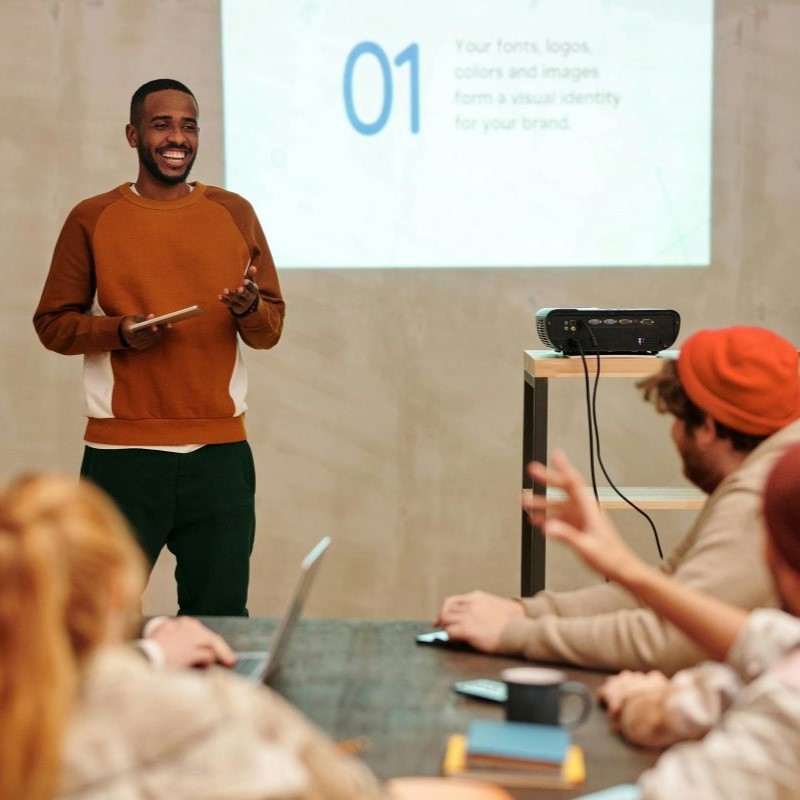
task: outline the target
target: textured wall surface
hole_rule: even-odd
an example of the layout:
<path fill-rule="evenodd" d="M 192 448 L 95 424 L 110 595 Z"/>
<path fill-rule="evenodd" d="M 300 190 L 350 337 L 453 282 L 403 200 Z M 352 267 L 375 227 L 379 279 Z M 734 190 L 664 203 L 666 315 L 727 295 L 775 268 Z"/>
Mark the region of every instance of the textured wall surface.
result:
<path fill-rule="evenodd" d="M 800 78 L 800 2 L 717 0 L 715 46 L 713 263 L 708 269 L 360 271 L 292 271 L 281 274 L 288 307 L 285 338 L 274 352 L 247 354 L 251 380 L 248 428 L 257 461 L 259 528 L 253 563 L 252 614 L 267 615 L 278 612 L 301 554 L 323 533 L 335 538 L 309 610 L 319 616 L 431 618 L 442 595 L 479 586 L 507 595 L 517 591 L 519 576 L 519 494 L 522 416 L 522 350 L 539 348 L 532 316 L 542 306 L 662 306 L 678 308 L 683 318 L 682 337 L 698 328 L 743 323 L 767 325 L 800 343 L 798 252 L 800 248 L 800 103 L 795 102 Z M 75 202 L 135 177 L 137 164 L 123 137 L 130 93 L 145 80 L 168 75 L 189 83 L 201 103 L 202 141 L 193 178 L 221 185 L 221 95 L 218 6 L 213 0 L 0 0 L 0 181 L 0 263 L 5 289 L 0 296 L 0 420 L 4 441 L 2 473 L 44 469 L 76 472 L 82 448 L 81 360 L 48 353 L 39 344 L 30 323 L 61 223 Z M 668 437 L 668 425 L 639 400 L 629 381 L 603 383 L 600 413 L 605 461 L 618 483 L 682 483 Z M 581 386 L 571 381 L 552 388 L 552 438 L 585 464 L 586 426 Z M 552 587 L 572 587 L 591 580 L 570 556 L 551 548 L 547 580 Z M 151 581 L 146 604 L 150 612 L 175 609 L 170 564 L 164 559 Z M 635 514 L 617 518 L 643 553 L 654 553 L 648 530 Z M 692 515 L 663 512 L 656 516 L 667 543 L 674 543 Z"/>

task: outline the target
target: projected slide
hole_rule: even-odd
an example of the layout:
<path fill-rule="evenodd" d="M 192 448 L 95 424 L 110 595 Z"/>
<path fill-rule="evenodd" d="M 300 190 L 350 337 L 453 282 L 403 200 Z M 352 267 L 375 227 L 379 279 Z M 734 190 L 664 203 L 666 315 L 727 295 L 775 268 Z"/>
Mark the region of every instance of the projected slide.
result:
<path fill-rule="evenodd" d="M 640 266 L 700 266 L 709 264 L 713 1 L 707 0 L 221 0 L 226 187 L 247 197 L 255 205 L 280 267 L 361 268 Z"/>

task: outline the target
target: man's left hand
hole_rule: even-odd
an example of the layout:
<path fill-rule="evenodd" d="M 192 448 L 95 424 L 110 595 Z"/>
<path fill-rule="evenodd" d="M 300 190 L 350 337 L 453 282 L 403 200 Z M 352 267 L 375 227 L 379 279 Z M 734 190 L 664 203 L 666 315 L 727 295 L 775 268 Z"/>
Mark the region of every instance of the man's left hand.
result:
<path fill-rule="evenodd" d="M 258 287 L 255 281 L 257 270 L 256 266 L 250 265 L 247 270 L 241 284 L 235 290 L 230 290 L 226 287 L 217 298 L 230 309 L 235 315 L 243 315 L 254 303 L 258 297 Z"/>

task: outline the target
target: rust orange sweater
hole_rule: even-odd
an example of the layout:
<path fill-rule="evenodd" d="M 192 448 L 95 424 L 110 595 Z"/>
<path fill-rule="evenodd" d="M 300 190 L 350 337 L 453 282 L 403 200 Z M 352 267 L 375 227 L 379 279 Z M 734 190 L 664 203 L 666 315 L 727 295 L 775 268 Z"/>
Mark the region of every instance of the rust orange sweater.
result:
<path fill-rule="evenodd" d="M 247 380 L 237 338 L 256 349 L 272 348 L 280 338 L 285 311 L 274 263 L 258 219 L 249 203 L 236 194 L 198 183 L 190 194 L 176 201 L 156 201 L 136 195 L 127 184 L 79 203 L 68 216 L 56 245 L 50 270 L 33 323 L 44 346 L 61 354 L 83 354 L 88 423 L 86 440 L 115 445 L 172 445 L 223 443 L 245 439 L 243 418 Z M 123 316 L 164 313 L 199 303 L 206 311 L 204 315 L 174 324 L 155 345 L 141 352 L 124 347 L 117 332 Z M 248 260 L 257 267 L 260 298 L 256 312 L 236 319 L 217 298 L 223 289 L 239 286 Z"/>

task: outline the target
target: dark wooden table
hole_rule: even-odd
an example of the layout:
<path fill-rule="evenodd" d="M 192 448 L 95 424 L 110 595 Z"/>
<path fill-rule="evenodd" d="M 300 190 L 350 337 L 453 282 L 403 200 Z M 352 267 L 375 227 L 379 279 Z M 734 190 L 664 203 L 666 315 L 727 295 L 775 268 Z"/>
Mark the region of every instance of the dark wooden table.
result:
<path fill-rule="evenodd" d="M 437 776 L 448 735 L 464 731 L 474 718 L 502 719 L 503 706 L 456 695 L 451 688 L 453 681 L 481 677 L 498 678 L 502 668 L 521 664 L 518 660 L 471 652 L 416 645 L 413 636 L 430 628 L 425 623 L 398 621 L 302 620 L 289 646 L 282 670 L 272 686 L 336 740 L 366 736 L 371 744 L 361 757 L 381 779 L 412 775 Z M 574 741 L 585 749 L 587 782 L 577 790 L 510 790 L 515 798 L 570 798 L 619 783 L 634 782 L 640 773 L 655 762 L 655 753 L 632 748 L 610 733 L 603 711 L 595 707 L 588 721 L 573 733 Z M 202 621 L 223 635 L 237 650 L 264 650 L 277 622 L 264 619 L 206 618 Z M 605 673 L 566 668 L 570 679 L 582 681 L 591 690 L 596 689 L 605 677 Z"/>

